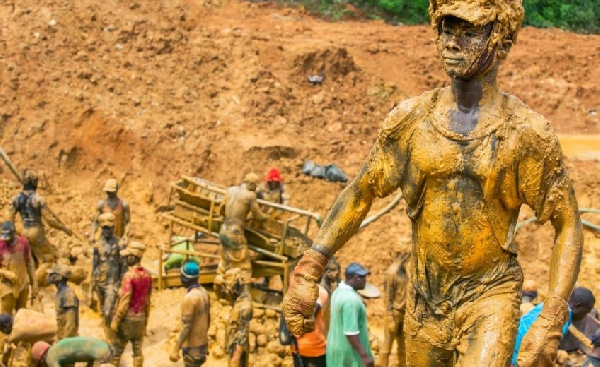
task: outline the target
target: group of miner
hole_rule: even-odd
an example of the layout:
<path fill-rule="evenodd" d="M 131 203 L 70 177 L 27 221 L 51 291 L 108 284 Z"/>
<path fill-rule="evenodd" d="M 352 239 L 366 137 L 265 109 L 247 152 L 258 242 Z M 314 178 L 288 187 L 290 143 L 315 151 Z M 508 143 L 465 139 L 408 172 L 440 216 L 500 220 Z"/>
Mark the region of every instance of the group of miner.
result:
<path fill-rule="evenodd" d="M 17 312 L 38 298 L 38 285 L 53 284 L 57 290 L 55 299 L 56 329 L 52 345 L 45 340 L 21 344 L 30 350 L 31 360 L 42 366 L 71 366 L 78 362 L 88 362 L 88 366 L 106 364 L 118 366 L 126 345 L 131 341 L 134 367 L 144 366 L 142 346 L 148 322 L 152 289 L 152 276 L 140 263 L 146 248 L 142 243 L 129 241 L 130 225 L 130 205 L 117 195 L 119 187 L 117 179 L 108 179 L 104 186 L 105 198 L 97 203 L 92 220 L 92 227 L 89 238 L 93 251 L 89 292 L 90 308 L 100 310 L 105 340 L 79 335 L 79 298 L 69 284 L 75 277 L 70 266 L 57 264 L 55 249 L 46 236 L 42 219 L 55 228 L 72 235 L 71 230 L 60 221 L 37 192 L 38 178 L 34 170 L 26 170 L 23 174 L 23 190 L 14 198 L 9 220 L 2 223 L 0 246 L 0 276 L 2 283 L 0 330 L 7 335 L 11 334 Z M 288 203 L 289 198 L 285 192 L 279 170 L 272 167 L 263 184 L 259 185 L 259 177 L 252 173 L 246 176 L 242 185 L 229 188 L 220 207 L 225 219 L 219 236 L 222 247 L 215 288 L 219 298 L 233 306 L 227 332 L 227 353 L 230 366 L 248 366 L 249 349 L 249 323 L 252 318 L 252 302 L 250 292 L 251 267 L 248 246 L 242 229 L 250 212 L 258 219 L 266 219 L 258 207 L 257 197 L 284 205 Z M 201 366 L 205 362 L 208 351 L 208 330 L 210 323 L 210 299 L 206 290 L 199 284 L 200 266 L 192 260 L 181 265 L 181 282 L 188 290 L 181 304 L 181 319 L 183 326 L 176 344 L 169 356 L 172 361 L 179 361 L 181 353 L 186 367 Z M 20 236 L 16 233 L 15 221 L 18 213 L 21 217 L 23 228 Z M 2 365 L 9 365 L 5 354 Z"/>
<path fill-rule="evenodd" d="M 79 335 L 79 317 L 80 305 L 78 296 L 67 282 L 76 280 L 70 266 L 58 264 L 55 249 L 46 236 L 42 219 L 55 228 L 73 234 L 51 211 L 41 195 L 37 194 L 38 178 L 34 170 L 26 170 L 23 174 L 23 190 L 13 199 L 10 219 L 2 223 L 0 246 L 0 276 L 2 280 L 2 313 L 0 320 L 2 331 L 10 336 L 18 311 L 27 307 L 27 301 L 35 302 L 38 294 L 38 285 L 53 284 L 57 290 L 55 299 L 56 329 L 52 345 L 41 339 L 30 345 L 30 358 L 41 366 L 70 366 L 77 362 L 88 362 L 88 365 L 107 363 L 118 366 L 125 346 L 131 341 L 133 352 L 133 366 L 143 367 L 142 342 L 149 316 L 152 279 L 149 272 L 139 265 L 146 246 L 138 242 L 129 242 L 130 212 L 128 204 L 117 196 L 118 182 L 114 179 L 107 180 L 104 187 L 107 197 L 99 202 L 93 220 L 90 241 L 93 245 L 93 256 L 90 286 L 90 300 L 96 300 L 102 316 L 105 334 L 105 340 Z M 22 237 L 16 233 L 15 220 L 18 213 L 22 217 Z M 98 226 L 101 232 L 99 238 L 95 238 Z M 31 299 L 28 293 L 31 286 Z"/>

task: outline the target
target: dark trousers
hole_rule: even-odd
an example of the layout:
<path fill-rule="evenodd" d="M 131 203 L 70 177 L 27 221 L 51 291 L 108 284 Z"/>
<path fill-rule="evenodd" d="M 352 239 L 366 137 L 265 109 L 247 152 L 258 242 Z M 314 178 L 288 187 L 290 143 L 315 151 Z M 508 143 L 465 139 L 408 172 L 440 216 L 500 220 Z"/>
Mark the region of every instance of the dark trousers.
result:
<path fill-rule="evenodd" d="M 326 367 L 326 357 L 327 356 L 324 355 L 317 357 L 309 357 L 301 356 L 302 361 L 303 363 L 303 367 Z"/>

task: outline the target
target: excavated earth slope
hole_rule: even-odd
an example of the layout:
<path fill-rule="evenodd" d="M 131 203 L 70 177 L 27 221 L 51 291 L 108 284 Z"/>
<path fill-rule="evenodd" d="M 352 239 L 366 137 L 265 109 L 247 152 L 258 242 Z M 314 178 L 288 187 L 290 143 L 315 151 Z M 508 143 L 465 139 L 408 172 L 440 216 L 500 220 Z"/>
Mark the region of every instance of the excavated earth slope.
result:
<path fill-rule="evenodd" d="M 328 23 L 311 18 L 299 11 L 261 4 L 220 1 L 44 0 L 8 0 L 0 3 L 0 143 L 19 168 L 32 167 L 44 173 L 42 192 L 54 210 L 80 235 L 89 231 L 89 217 L 106 178 L 115 176 L 122 184 L 121 195 L 132 204 L 133 237 L 149 244 L 148 259 L 156 259 L 158 245 L 166 240 L 166 232 L 156 210 L 168 200 L 168 183 L 183 174 L 194 175 L 225 185 L 237 184 L 249 170 L 264 174 L 269 166 L 280 166 L 294 206 L 325 214 L 344 185 L 309 179 L 300 173 L 301 164 L 309 158 L 321 164 L 336 163 L 352 177 L 358 173 L 384 117 L 400 100 L 449 83 L 435 54 L 432 30 L 428 26 L 394 27 L 378 22 Z M 596 66 L 600 51 L 600 37 L 579 35 L 562 31 L 525 28 L 500 73 L 499 84 L 548 118 L 559 134 L 600 134 L 597 117 L 600 69 Z M 409 234 L 410 225 L 401 206 L 353 238 L 339 255 L 343 264 L 358 259 L 372 270 L 370 281 L 380 286 L 398 239 Z M 553 232 L 550 226 L 527 226 L 518 235 L 519 255 L 526 278 L 535 278 L 542 286 L 546 284 Z M 179 312 L 170 290 L 156 298 L 147 346 L 153 346 L 149 359 L 156 365 L 169 365 L 164 348 L 165 328 Z M 600 207 L 598 160 L 566 159 L 582 207 Z M 588 232 L 580 282 L 600 295 L 594 280 L 600 272 L 600 243 Z M 53 231 L 49 234 L 63 257 L 86 264 L 88 246 Z M 9 198 L 19 190 L 7 169 L 2 167 L 0 210 L 6 211 Z M 380 326 L 381 300 L 368 302 L 373 328 Z M 83 317 L 90 334 L 99 333 L 96 318 L 86 310 Z M 322 85 L 311 85 L 306 78 L 313 73 L 326 76 Z M 599 222 L 600 216 L 586 218 Z"/>

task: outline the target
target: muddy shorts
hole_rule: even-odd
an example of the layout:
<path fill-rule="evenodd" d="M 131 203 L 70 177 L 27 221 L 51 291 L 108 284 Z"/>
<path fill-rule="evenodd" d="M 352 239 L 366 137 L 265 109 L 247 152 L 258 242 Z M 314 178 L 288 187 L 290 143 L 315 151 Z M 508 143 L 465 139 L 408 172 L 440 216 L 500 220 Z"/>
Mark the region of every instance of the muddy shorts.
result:
<path fill-rule="evenodd" d="M 56 251 L 52 244 L 48 241 L 46 237 L 44 228 L 38 225 L 38 226 L 25 227 L 23 230 L 23 236 L 27 238 L 29 242 L 31 247 L 31 251 L 34 257 L 38 263 L 54 263 L 56 260 Z"/>
<path fill-rule="evenodd" d="M 522 272 L 515 258 L 508 266 L 505 272 L 492 282 L 479 284 L 469 296 L 452 298 L 434 307 L 411 283 L 407 300 L 404 327 L 406 338 L 407 366 L 428 367 L 459 366 L 463 367 L 478 366 L 503 367 L 510 366 L 520 314 L 520 309 Z"/>
<path fill-rule="evenodd" d="M 183 359 L 185 367 L 197 367 L 202 366 L 205 362 L 208 349 L 206 345 L 199 347 L 186 347 L 182 348 Z"/>

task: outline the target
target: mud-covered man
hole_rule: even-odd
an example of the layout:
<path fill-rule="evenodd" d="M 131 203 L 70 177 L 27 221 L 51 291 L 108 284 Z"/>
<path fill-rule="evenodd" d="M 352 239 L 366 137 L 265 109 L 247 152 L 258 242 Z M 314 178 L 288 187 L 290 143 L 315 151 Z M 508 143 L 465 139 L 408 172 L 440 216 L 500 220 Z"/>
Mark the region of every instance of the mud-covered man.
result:
<path fill-rule="evenodd" d="M 31 294 L 32 298 L 36 298 L 38 293 L 38 287 L 33 260 L 30 249 L 29 243 L 25 237 L 17 236 L 13 221 L 6 221 L 1 225 L 0 242 L 0 295 L 1 299 L 2 313 L 11 314 L 26 306 L 31 285 Z"/>
<path fill-rule="evenodd" d="M 125 267 L 121 260 L 120 253 L 122 249 L 119 238 L 114 235 L 115 216 L 111 213 L 104 213 L 99 216 L 98 221 L 101 228 L 101 235 L 100 240 L 95 243 L 93 250 L 92 275 L 92 281 L 91 292 L 95 292 L 105 323 L 105 330 L 106 338 L 110 340 L 110 325 L 112 318 L 113 309 L 116 301 L 117 293 Z M 93 294 L 90 294 L 90 299 L 93 299 Z"/>
<path fill-rule="evenodd" d="M 221 258 L 217 271 L 217 277 L 215 284 L 218 293 L 221 298 L 231 298 L 226 294 L 230 291 L 223 287 L 223 278 L 225 273 L 230 269 L 237 268 L 241 270 L 241 275 L 249 282 L 252 270 L 251 265 L 250 253 L 244 233 L 244 227 L 247 217 L 250 212 L 258 219 L 262 219 L 266 216 L 261 212 L 256 199 L 256 190 L 258 183 L 258 176 L 253 173 L 248 173 L 245 178 L 243 186 L 235 186 L 228 189 L 222 201 L 222 205 L 221 210 L 224 216 L 224 220 L 220 230 Z"/>
<path fill-rule="evenodd" d="M 90 241 L 93 242 L 99 226 L 98 217 L 104 213 L 112 213 L 115 217 L 115 221 L 114 234 L 119 238 L 125 240 L 129 239 L 130 227 L 130 207 L 128 202 L 118 197 L 118 193 L 119 185 L 117 180 L 113 178 L 106 180 L 103 190 L 106 194 L 106 198 L 97 202 L 93 218 L 92 227 L 90 235 Z"/>
<path fill-rule="evenodd" d="M 228 367 L 247 367 L 249 364 L 249 325 L 253 315 L 252 301 L 249 286 L 245 277 L 239 269 L 230 269 L 226 275 L 227 283 L 231 283 L 232 294 L 234 302 L 227 326 L 226 333 L 226 351 L 228 359 Z"/>
<path fill-rule="evenodd" d="M 111 349 L 109 344 L 99 339 L 83 336 L 66 338 L 51 346 L 47 343 L 43 341 L 36 342 L 31 349 L 32 361 L 38 363 L 33 365 L 41 367 L 58 367 L 73 366 L 78 362 L 87 362 L 87 367 L 99 366 L 106 363 L 110 363 L 111 359 Z"/>
<path fill-rule="evenodd" d="M 385 305 L 386 313 L 384 327 L 384 340 L 378 357 L 377 366 L 386 367 L 389 365 L 389 358 L 395 340 L 397 343 L 397 352 L 398 366 L 402 367 L 406 366 L 405 341 L 403 330 L 404 319 L 405 313 L 408 278 L 406 266 L 410 258 L 410 252 L 399 252 L 395 260 L 386 271 L 384 282 Z"/>
<path fill-rule="evenodd" d="M 146 329 L 150 310 L 150 299 L 152 288 L 152 278 L 150 274 L 140 263 L 146 248 L 144 244 L 137 242 L 132 242 L 127 248 L 121 251 L 121 257 L 125 258 L 129 268 L 122 278 L 118 296 L 117 305 L 111 323 L 111 330 L 114 336 L 113 343 L 113 365 L 118 366 L 123 352 L 128 342 L 132 342 L 133 358 L 133 367 L 143 367 L 143 358 L 142 344 Z"/>
<path fill-rule="evenodd" d="M 55 301 L 55 307 L 57 326 L 57 330 L 55 340 L 57 342 L 65 338 L 77 336 L 79 325 L 79 300 L 75 292 L 68 286 L 67 282 L 71 275 L 71 271 L 64 266 L 60 265 L 56 265 L 48 270 L 48 282 L 55 285 L 57 289 L 57 293 Z"/>
<path fill-rule="evenodd" d="M 516 98 L 499 90 L 496 81 L 499 66 L 515 43 L 524 15 L 521 0 L 431 0 L 430 16 L 436 35 L 436 45 L 445 70 L 452 80 L 450 86 L 427 92 L 420 96 L 403 102 L 388 115 L 365 165 L 354 181 L 338 197 L 315 239 L 313 248 L 307 251 L 293 274 L 284 304 L 286 320 L 291 331 L 300 335 L 314 327 L 312 318 L 317 291 L 316 284 L 328 260 L 358 229 L 376 197 L 384 197 L 401 188 L 407 206 L 407 213 L 412 222 L 413 236 L 405 325 L 408 366 L 504 366 L 509 365 L 518 325 L 522 272 L 516 256 L 515 225 L 521 206 L 525 204 L 532 208 L 541 224 L 550 220 L 556 233 L 551 259 L 549 291 L 540 316 L 524 338 L 518 361 L 519 367 L 552 366 L 568 311 L 567 302 L 578 274 L 582 249 L 582 227 L 572 184 L 563 163 L 559 142 L 549 123 Z"/>
<path fill-rule="evenodd" d="M 208 349 L 208 330 L 210 326 L 210 299 L 208 293 L 205 288 L 198 283 L 199 273 L 199 266 L 194 262 L 188 262 L 181 267 L 181 284 L 188 289 L 181 305 L 181 319 L 183 326 L 178 340 L 170 354 L 170 361 L 177 362 L 180 357 L 180 349 L 182 352 L 185 367 L 197 367 L 202 366 L 205 362 Z"/>
<path fill-rule="evenodd" d="M 42 278 L 46 271 L 56 260 L 56 251 L 52 244 L 48 241 L 43 224 L 42 217 L 52 227 L 62 231 L 69 235 L 73 234 L 72 230 L 61 222 L 49 209 L 43 197 L 36 192 L 38 185 L 38 177 L 35 171 L 27 169 L 22 173 L 23 185 L 23 191 L 13 198 L 10 218 L 14 223 L 17 213 L 21 216 L 23 224 L 23 234 L 28 240 L 31 246 L 31 251 L 35 259 L 38 263 L 38 267 L 40 272 L 38 279 Z"/>

